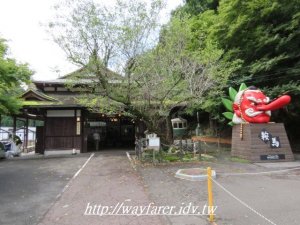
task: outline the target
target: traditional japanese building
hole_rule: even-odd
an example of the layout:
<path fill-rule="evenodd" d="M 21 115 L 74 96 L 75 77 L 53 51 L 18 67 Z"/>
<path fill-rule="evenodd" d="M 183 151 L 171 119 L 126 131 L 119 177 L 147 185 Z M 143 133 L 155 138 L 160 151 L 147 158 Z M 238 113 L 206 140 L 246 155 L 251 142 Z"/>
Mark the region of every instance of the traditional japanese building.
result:
<path fill-rule="evenodd" d="M 82 93 L 74 88 L 68 88 L 65 84 L 69 81 L 66 76 L 55 80 L 41 81 L 33 81 L 34 87 L 29 88 L 22 96 L 25 102 L 21 114 L 17 116 L 26 120 L 31 119 L 44 121 L 42 126 L 37 126 L 36 131 L 36 152 L 43 154 L 64 153 L 68 153 L 74 151 L 81 152 L 95 151 L 97 147 L 95 137 L 100 136 L 98 150 L 124 147 L 134 145 L 135 133 L 135 124 L 133 120 L 119 113 L 112 115 L 108 115 L 89 111 L 88 108 L 78 103 L 78 99 Z M 80 80 L 81 84 L 92 82 L 91 78 L 84 80 Z"/>

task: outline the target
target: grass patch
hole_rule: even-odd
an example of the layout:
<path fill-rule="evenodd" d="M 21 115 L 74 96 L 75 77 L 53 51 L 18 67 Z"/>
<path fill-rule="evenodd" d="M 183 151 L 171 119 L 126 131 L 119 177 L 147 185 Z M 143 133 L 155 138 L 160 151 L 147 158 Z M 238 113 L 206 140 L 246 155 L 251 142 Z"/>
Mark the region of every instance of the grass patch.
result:
<path fill-rule="evenodd" d="M 250 161 L 248 160 L 237 157 L 232 157 L 231 156 L 230 161 L 234 162 L 243 163 L 250 163 Z"/>
<path fill-rule="evenodd" d="M 171 153 L 163 151 L 159 151 L 154 153 L 155 155 L 154 159 L 155 161 L 160 163 L 173 162 L 190 162 L 199 161 L 199 158 L 198 153 L 194 158 L 194 154 L 192 153 L 181 153 L 179 152 L 175 153 Z M 141 161 L 144 162 L 151 162 L 153 161 L 153 152 L 151 151 L 146 151 L 148 152 L 144 152 L 142 155 Z"/>
<path fill-rule="evenodd" d="M 210 162 L 211 161 L 215 161 L 216 159 L 216 157 L 212 155 L 208 154 L 201 154 L 201 156 L 200 160 L 202 161 L 206 161 Z"/>
<path fill-rule="evenodd" d="M 176 155 L 165 155 L 162 159 L 167 161 L 172 162 L 180 161 L 180 157 Z"/>

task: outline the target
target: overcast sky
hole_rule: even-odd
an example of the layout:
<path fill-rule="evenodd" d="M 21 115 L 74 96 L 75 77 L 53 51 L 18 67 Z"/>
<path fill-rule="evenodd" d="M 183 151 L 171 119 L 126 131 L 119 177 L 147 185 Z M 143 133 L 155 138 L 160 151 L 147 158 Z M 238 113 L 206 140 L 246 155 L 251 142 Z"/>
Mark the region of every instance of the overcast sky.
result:
<path fill-rule="evenodd" d="M 0 37 L 8 40 L 8 45 L 10 49 L 10 55 L 20 62 L 29 64 L 31 69 L 35 71 L 33 79 L 38 80 L 46 80 L 58 78 L 58 75 L 63 75 L 77 69 L 72 64 L 68 63 L 64 54 L 60 48 L 52 41 L 41 24 L 50 19 L 53 12 L 51 7 L 60 0 L 1 0 L 0 17 Z M 180 4 L 182 3 L 182 0 L 167 0 L 167 8 L 166 13 L 167 15 Z M 54 71 L 60 70 L 60 73 Z"/>

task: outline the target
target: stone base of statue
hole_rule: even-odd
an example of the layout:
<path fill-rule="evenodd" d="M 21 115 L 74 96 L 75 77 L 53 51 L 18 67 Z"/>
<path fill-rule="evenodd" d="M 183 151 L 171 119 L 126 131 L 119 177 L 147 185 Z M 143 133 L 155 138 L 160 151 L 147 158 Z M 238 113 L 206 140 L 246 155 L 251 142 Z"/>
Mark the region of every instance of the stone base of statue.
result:
<path fill-rule="evenodd" d="M 232 132 L 232 144 L 231 155 L 235 157 L 243 158 L 252 162 L 266 162 L 289 161 L 293 161 L 294 158 L 284 126 L 282 123 L 269 123 L 265 124 L 244 124 L 242 132 L 241 131 L 241 125 L 234 125 Z M 241 141 L 240 136 L 241 132 L 243 137 Z"/>

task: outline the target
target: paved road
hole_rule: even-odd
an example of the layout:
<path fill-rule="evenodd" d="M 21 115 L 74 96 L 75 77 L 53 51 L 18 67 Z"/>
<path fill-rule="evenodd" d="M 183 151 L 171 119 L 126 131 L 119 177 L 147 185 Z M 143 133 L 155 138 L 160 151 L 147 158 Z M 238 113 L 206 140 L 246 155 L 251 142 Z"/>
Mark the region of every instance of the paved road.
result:
<path fill-rule="evenodd" d="M 163 166 L 139 166 L 137 172 L 132 168 L 123 150 L 118 152 L 97 153 L 87 161 L 91 154 L 83 154 L 76 157 L 22 160 L 8 160 L 0 162 L 0 224 L 11 225 L 55 225 L 92 225 L 104 224 L 119 225 L 126 224 L 133 225 L 138 224 L 145 225 L 149 224 L 180 225 L 208 225 L 207 218 L 197 215 L 138 216 L 113 216 L 85 215 L 86 211 L 95 212 L 93 206 L 114 206 L 121 203 L 133 206 L 146 206 L 152 203 L 156 206 L 176 206 L 176 210 L 190 204 L 194 206 L 204 207 L 207 201 L 207 193 L 206 182 L 196 182 L 181 180 L 173 176 L 179 168 L 211 166 L 218 174 L 217 181 L 236 196 L 260 213 L 261 215 L 255 214 L 215 184 L 214 191 L 215 205 L 219 207 L 216 212 L 217 225 L 266 225 L 270 224 L 285 225 L 298 225 L 300 220 L 300 169 L 291 170 L 280 173 L 266 173 L 251 175 L 233 176 L 228 173 L 257 173 L 296 167 L 300 166 L 299 162 L 283 164 L 264 164 L 216 163 L 204 162 L 192 164 L 179 164 Z M 79 168 L 83 169 L 72 178 Z M 68 188 L 62 193 L 66 184 Z M 58 193 L 62 194 L 57 198 Z"/>
<path fill-rule="evenodd" d="M 73 157 L 61 157 L 30 159 L 6 160 L 0 160 L 0 225 L 32 225 L 37 223 L 55 201 L 56 197 L 74 174 L 82 165 L 86 160 L 89 155 L 83 155 Z"/>
<path fill-rule="evenodd" d="M 216 170 L 219 175 L 216 180 L 228 190 L 261 214 L 262 216 L 255 214 L 215 184 L 213 184 L 215 204 L 218 207 L 216 212 L 217 216 L 216 224 L 221 225 L 268 225 L 272 224 L 283 225 L 300 225 L 300 162 L 282 164 L 278 163 L 260 165 L 232 163 L 228 164 L 203 162 L 194 164 L 180 164 L 156 167 L 150 166 L 138 168 L 140 173 L 146 186 L 151 200 L 155 201 L 159 205 L 171 204 L 174 205 L 187 204 L 191 203 L 203 207 L 207 201 L 207 182 L 202 182 L 188 181 L 175 178 L 174 175 L 179 168 L 196 167 L 205 167 L 210 166 Z M 206 224 L 206 218 L 198 216 L 166 216 L 166 224 L 179 225 Z M 290 169 L 294 167 L 299 167 L 297 169 L 280 173 L 265 173 L 253 175 L 228 175 L 228 173 L 243 173 L 248 172 L 253 173 L 268 172 L 266 171 Z M 270 220 L 268 222 L 265 218 Z"/>
<path fill-rule="evenodd" d="M 100 216 L 102 208 L 98 211 L 98 206 L 111 207 L 111 211 L 119 202 L 119 207 L 122 203 L 129 206 L 143 206 L 148 205 L 150 201 L 145 191 L 141 178 L 131 166 L 124 151 L 113 151 L 105 153 L 96 153 L 86 165 L 77 177 L 70 182 L 69 187 L 41 221 L 40 225 L 125 225 L 158 225 L 162 224 L 159 216 L 145 216 L 117 215 L 112 215 Z M 121 211 L 116 210 L 117 214 L 122 214 L 122 208 Z M 88 214 L 95 214 L 93 215 L 83 215 Z M 95 205 L 97 206 L 94 212 Z"/>

